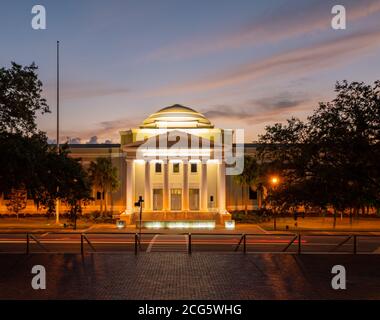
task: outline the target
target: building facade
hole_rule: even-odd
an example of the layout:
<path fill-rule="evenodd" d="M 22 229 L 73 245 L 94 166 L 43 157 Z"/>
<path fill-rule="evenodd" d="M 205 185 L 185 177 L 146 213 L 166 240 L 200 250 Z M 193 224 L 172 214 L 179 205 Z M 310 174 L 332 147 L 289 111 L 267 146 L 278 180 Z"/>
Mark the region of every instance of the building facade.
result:
<path fill-rule="evenodd" d="M 243 192 L 243 187 L 237 183 L 234 174 L 227 174 L 231 164 L 226 154 L 236 156 L 238 145 L 233 142 L 235 132 L 216 128 L 208 119 L 198 112 L 190 108 L 179 105 L 174 105 L 160 110 L 146 118 L 138 128 L 120 132 L 120 144 L 84 144 L 70 145 L 71 156 L 81 159 L 82 166 L 86 167 L 97 158 L 102 157 L 110 158 L 113 164 L 118 170 L 120 185 L 119 189 L 108 196 L 109 210 L 130 222 L 136 221 L 139 209 L 134 203 L 142 196 L 144 221 L 213 221 L 220 223 L 231 218 L 229 212 L 245 209 L 243 194 L 248 194 L 248 209 L 257 207 L 260 195 L 253 191 Z M 99 210 L 101 196 L 100 191 L 93 189 L 94 201 L 84 208 L 88 212 Z M 252 144 L 239 145 L 243 154 L 254 155 L 256 147 Z M 33 203 L 29 201 L 25 212 L 32 213 L 38 212 Z M 1 213 L 6 213 L 6 199 L 2 198 L 0 205 Z"/>

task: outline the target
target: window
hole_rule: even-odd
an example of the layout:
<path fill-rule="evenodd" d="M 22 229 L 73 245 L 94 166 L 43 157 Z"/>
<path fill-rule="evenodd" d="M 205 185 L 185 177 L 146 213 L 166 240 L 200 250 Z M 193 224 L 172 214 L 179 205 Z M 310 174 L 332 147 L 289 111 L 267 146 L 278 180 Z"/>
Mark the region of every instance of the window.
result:
<path fill-rule="evenodd" d="M 162 210 L 163 208 L 163 189 L 153 189 L 153 210 Z"/>
<path fill-rule="evenodd" d="M 179 173 L 180 169 L 180 164 L 178 163 L 173 163 L 173 173 Z"/>
<path fill-rule="evenodd" d="M 189 209 L 192 210 L 199 210 L 199 204 L 200 200 L 199 193 L 199 189 L 189 189 Z"/>
<path fill-rule="evenodd" d="M 191 173 L 196 173 L 197 171 L 197 163 L 191 163 Z"/>
<path fill-rule="evenodd" d="M 160 162 L 156 162 L 155 165 L 155 172 L 157 173 L 161 173 L 162 171 L 162 164 Z"/>
<path fill-rule="evenodd" d="M 173 211 L 177 211 L 181 210 L 182 206 L 182 189 L 171 189 L 170 199 L 171 205 L 171 210 Z"/>

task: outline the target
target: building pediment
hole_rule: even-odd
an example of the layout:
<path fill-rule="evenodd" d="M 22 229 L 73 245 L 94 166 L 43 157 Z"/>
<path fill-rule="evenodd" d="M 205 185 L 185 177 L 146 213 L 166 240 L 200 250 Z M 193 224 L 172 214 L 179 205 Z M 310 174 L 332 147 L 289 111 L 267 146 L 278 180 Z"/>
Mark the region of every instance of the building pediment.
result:
<path fill-rule="evenodd" d="M 211 137 L 213 139 L 210 139 L 179 130 L 172 130 L 148 137 L 145 139 L 136 141 L 123 146 L 123 151 L 127 153 L 127 157 L 138 159 L 160 159 L 164 160 L 173 159 L 186 159 L 199 158 L 212 159 L 218 150 L 222 150 L 223 146 L 221 143 L 217 142 Z"/>

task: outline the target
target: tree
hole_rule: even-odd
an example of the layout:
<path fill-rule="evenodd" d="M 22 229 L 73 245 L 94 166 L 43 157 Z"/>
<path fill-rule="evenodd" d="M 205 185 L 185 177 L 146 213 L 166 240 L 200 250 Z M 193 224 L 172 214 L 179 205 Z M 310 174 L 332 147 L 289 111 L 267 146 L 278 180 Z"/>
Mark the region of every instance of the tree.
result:
<path fill-rule="evenodd" d="M 249 191 L 253 184 L 256 183 L 259 176 L 259 166 L 255 158 L 246 155 L 244 158 L 244 167 L 243 172 L 239 175 L 234 176 L 235 180 L 242 188 L 242 193 L 244 205 L 245 214 L 247 215 L 248 213 L 248 207 Z"/>
<path fill-rule="evenodd" d="M 65 179 L 64 183 L 60 186 L 59 190 L 61 199 L 69 206 L 69 210 L 70 218 L 74 225 L 74 229 L 76 229 L 76 224 L 78 215 L 82 213 L 82 206 L 87 204 L 92 199 L 91 194 L 91 189 L 90 180 L 87 173 L 83 168 L 77 159 L 66 158 L 65 169 Z"/>
<path fill-rule="evenodd" d="M 0 68 L 0 132 L 21 133 L 25 135 L 30 135 L 36 132 L 37 129 L 35 121 L 37 112 L 45 113 L 50 112 L 45 99 L 41 97 L 42 89 L 42 82 L 38 79 L 37 70 L 37 66 L 33 63 L 29 66 L 22 67 L 21 65 L 12 62 L 10 68 Z"/>
<path fill-rule="evenodd" d="M 119 183 L 117 168 L 112 165 L 111 159 L 107 158 L 99 158 L 91 162 L 89 168 L 89 172 L 90 180 L 95 187 L 100 191 L 101 196 L 100 209 L 101 214 L 103 214 L 103 203 L 104 201 L 105 212 L 107 212 L 107 205 L 108 193 L 116 191 L 119 187 Z"/>
<path fill-rule="evenodd" d="M 288 206 L 318 206 L 324 210 L 332 206 L 334 213 L 334 226 L 336 219 L 336 212 L 354 208 L 356 210 L 365 206 L 371 206 L 378 207 L 380 191 L 379 182 L 379 167 L 376 160 L 380 157 L 379 149 L 380 115 L 380 81 L 376 81 L 373 86 L 362 83 L 344 81 L 336 84 L 337 97 L 330 102 L 322 103 L 305 122 L 293 118 L 288 121 L 287 125 L 278 124 L 266 127 L 266 133 L 260 137 L 260 144 L 259 152 L 260 158 L 271 166 L 276 167 L 281 173 L 283 183 L 273 194 L 274 200 Z"/>
<path fill-rule="evenodd" d="M 41 178 L 39 186 L 33 190 L 34 194 L 34 198 L 37 203 L 44 206 L 49 214 L 55 211 L 55 199 L 58 198 L 69 206 L 71 219 L 76 223 L 77 215 L 82 212 L 82 205 L 87 203 L 91 198 L 91 190 L 90 181 L 87 172 L 82 166 L 79 159 L 74 159 L 69 156 L 68 146 L 64 145 L 61 149 L 59 155 L 54 148 L 49 149 L 42 161 L 41 166 L 37 169 L 45 171 L 38 173 Z"/>
<path fill-rule="evenodd" d="M 45 133 L 38 131 L 35 121 L 38 112 L 45 113 L 49 111 L 46 101 L 42 96 L 42 84 L 37 75 L 37 68 L 34 63 L 29 66 L 23 67 L 13 62 L 10 68 L 0 68 L 0 151 L 1 155 L 0 160 L 0 192 L 10 192 L 15 189 L 25 188 L 27 193 L 32 194 L 34 189 L 40 184 L 40 176 L 36 175 L 37 167 L 39 167 L 43 158 L 49 147 Z"/>
<path fill-rule="evenodd" d="M 26 188 L 27 192 L 33 196 L 34 194 L 34 190 L 41 184 L 41 180 L 47 172 L 42 167 L 45 162 L 46 155 L 49 151 L 49 147 L 46 136 L 42 133 L 38 133 L 28 136 L 18 133 L 1 132 L 0 135 L 0 151 L 1 155 L 0 160 L 0 187 L 2 192 L 10 192 L 13 188 L 17 189 L 21 187 Z"/>
<path fill-rule="evenodd" d="M 29 194 L 38 206 L 46 207 L 48 216 L 55 211 L 55 201 L 57 197 L 69 205 L 71 215 L 76 217 L 81 211 L 81 205 L 90 198 L 90 185 L 87 173 L 80 164 L 80 160 L 70 158 L 67 145 L 62 148 L 59 154 L 54 146 L 48 144 L 46 134 L 38 130 L 35 121 L 38 112 L 44 113 L 50 112 L 45 99 L 41 97 L 42 91 L 42 84 L 36 73 L 37 68 L 34 64 L 24 67 L 12 62 L 11 69 L 0 68 L 0 187 L 2 192 L 14 192 L 14 190 L 25 190 L 25 194 Z M 21 202 L 21 193 L 15 193 L 17 199 Z M 21 205 L 15 208 L 20 211 Z"/>
<path fill-rule="evenodd" d="M 19 212 L 25 209 L 27 204 L 27 194 L 25 189 L 24 188 L 20 188 L 18 189 L 12 189 L 12 190 L 9 194 L 9 199 L 7 205 L 6 205 L 9 211 L 16 213 L 17 219 L 18 219 Z"/>

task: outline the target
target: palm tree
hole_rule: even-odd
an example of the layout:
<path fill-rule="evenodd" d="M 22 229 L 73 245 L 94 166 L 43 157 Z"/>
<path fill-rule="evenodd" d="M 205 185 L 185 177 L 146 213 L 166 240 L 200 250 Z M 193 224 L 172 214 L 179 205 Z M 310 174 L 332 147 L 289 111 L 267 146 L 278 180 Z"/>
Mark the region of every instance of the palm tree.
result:
<path fill-rule="evenodd" d="M 248 206 L 249 190 L 252 186 L 257 181 L 259 174 L 259 167 L 257 162 L 255 158 L 246 155 L 244 158 L 244 167 L 243 172 L 239 175 L 235 175 L 235 180 L 242 188 L 243 199 L 245 208 L 245 213 L 247 216 L 248 210 Z"/>
<path fill-rule="evenodd" d="M 105 213 L 107 212 L 108 194 L 117 190 L 119 187 L 120 181 L 119 183 L 117 168 L 113 166 L 110 158 L 103 158 L 99 157 L 95 159 L 97 160 L 91 162 L 89 168 L 89 175 L 92 183 L 101 193 L 100 200 L 100 213 L 103 214 L 103 205 L 104 203 Z"/>

